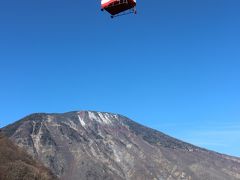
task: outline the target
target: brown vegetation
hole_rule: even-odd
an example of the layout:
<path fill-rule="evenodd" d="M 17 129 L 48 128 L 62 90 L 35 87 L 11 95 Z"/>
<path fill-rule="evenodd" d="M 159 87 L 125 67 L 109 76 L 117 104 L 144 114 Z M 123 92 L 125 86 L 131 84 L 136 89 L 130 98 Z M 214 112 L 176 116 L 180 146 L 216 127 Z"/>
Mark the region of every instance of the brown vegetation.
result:
<path fill-rule="evenodd" d="M 23 150 L 15 145 L 14 143 L 7 138 L 0 134 L 0 180 L 51 180 L 56 179 L 52 173 L 40 163 L 37 162 L 29 155 Z"/>

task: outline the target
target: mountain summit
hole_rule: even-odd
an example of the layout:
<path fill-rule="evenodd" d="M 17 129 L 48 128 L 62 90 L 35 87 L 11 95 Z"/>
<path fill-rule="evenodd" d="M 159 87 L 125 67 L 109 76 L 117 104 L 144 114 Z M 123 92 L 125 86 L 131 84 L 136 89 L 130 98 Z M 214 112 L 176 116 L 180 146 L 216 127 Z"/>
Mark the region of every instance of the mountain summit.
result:
<path fill-rule="evenodd" d="M 141 125 L 121 115 L 115 114 L 90 111 L 77 111 L 60 114 L 51 114 L 39 113 L 30 115 L 2 129 L 5 135 L 14 141 L 19 146 L 23 148 L 36 159 L 39 159 L 45 166 L 50 168 L 55 175 L 64 180 L 94 179 L 103 180 L 173 180 L 177 179 L 190 180 L 240 180 L 240 159 L 206 150 L 181 141 L 155 130 Z"/>

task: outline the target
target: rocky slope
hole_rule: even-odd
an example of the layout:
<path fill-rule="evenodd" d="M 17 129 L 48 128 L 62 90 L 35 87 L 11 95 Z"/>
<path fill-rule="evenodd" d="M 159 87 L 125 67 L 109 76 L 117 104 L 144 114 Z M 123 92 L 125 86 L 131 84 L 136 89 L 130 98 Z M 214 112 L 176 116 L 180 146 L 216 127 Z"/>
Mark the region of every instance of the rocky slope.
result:
<path fill-rule="evenodd" d="M 13 124 L 3 128 L 4 133 L 14 141 L 21 147 L 25 148 L 30 154 L 39 159 L 57 175 L 60 179 L 71 180 L 87 179 L 122 180 L 173 180 L 177 179 L 194 180 L 235 180 L 240 179 L 240 159 L 212 152 L 175 139 L 155 130 L 143 126 L 123 116 L 116 114 L 87 111 L 80 111 L 61 114 L 33 114 L 22 119 Z"/>
<path fill-rule="evenodd" d="M 51 171 L 46 168 L 40 163 L 36 161 L 29 155 L 23 150 L 17 146 L 7 138 L 0 134 L 0 180 L 52 180 L 57 179 L 51 172 Z"/>

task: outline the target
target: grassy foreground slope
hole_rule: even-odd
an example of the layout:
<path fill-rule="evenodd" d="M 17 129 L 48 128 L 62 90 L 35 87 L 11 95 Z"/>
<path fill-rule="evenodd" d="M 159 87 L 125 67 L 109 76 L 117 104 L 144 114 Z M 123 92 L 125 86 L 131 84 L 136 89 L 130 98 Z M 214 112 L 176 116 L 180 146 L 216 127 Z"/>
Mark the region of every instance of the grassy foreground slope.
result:
<path fill-rule="evenodd" d="M 52 174 L 50 170 L 49 170 L 40 163 L 35 160 L 23 150 L 17 146 L 10 140 L 4 136 L 0 133 L 0 180 L 53 180 L 57 178 Z"/>

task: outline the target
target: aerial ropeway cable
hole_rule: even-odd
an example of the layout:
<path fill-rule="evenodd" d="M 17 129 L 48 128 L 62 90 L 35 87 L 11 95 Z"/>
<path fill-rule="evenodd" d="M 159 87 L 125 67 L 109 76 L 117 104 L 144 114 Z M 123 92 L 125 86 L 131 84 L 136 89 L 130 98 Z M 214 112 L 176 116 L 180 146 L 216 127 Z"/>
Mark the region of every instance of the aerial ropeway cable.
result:
<path fill-rule="evenodd" d="M 111 14 L 111 18 L 113 18 L 119 16 L 130 14 L 135 14 L 137 13 L 136 8 L 136 0 L 101 0 L 101 9 L 102 11 L 106 11 Z"/>

